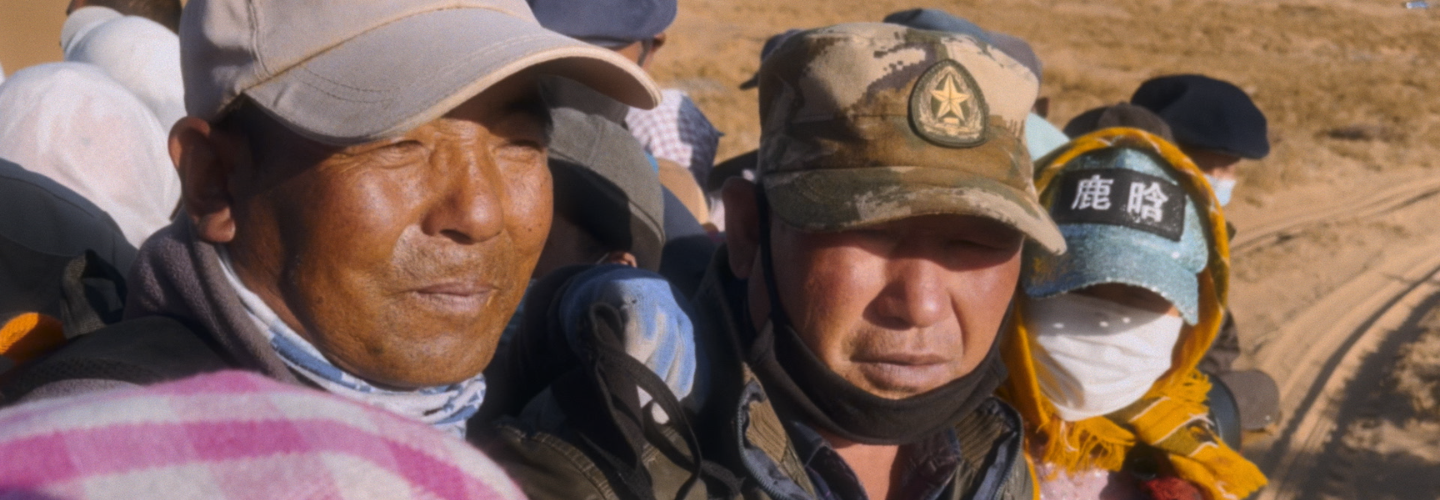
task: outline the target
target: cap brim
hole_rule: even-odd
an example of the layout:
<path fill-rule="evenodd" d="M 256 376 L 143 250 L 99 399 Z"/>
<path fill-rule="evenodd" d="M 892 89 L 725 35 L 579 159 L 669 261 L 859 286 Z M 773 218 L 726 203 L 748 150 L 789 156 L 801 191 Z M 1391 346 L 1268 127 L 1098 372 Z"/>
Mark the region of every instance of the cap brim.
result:
<path fill-rule="evenodd" d="M 769 174 L 762 179 L 769 205 L 778 217 L 791 226 L 810 231 L 838 231 L 918 216 L 946 214 L 976 216 L 991 219 L 1013 227 L 1050 252 L 1063 253 L 1067 245 L 1055 224 L 1041 207 L 1034 195 L 997 181 L 958 170 L 920 167 L 868 167 L 848 169 L 828 169 Z"/>
<path fill-rule="evenodd" d="M 1197 271 L 1188 271 L 1175 261 L 1177 257 L 1154 246 L 1133 243 L 1135 230 L 1095 224 L 1067 224 L 1062 231 L 1070 247 L 1066 255 L 1040 255 L 1026 263 L 1023 287 L 1031 298 L 1045 298 L 1105 283 L 1118 283 L 1146 289 L 1163 297 L 1178 309 L 1186 323 L 1194 325 L 1198 318 L 1199 303 Z M 1117 240 L 1127 242 L 1121 251 L 1117 251 Z M 1115 232 L 1118 236 L 1108 237 L 1102 232 Z"/>
<path fill-rule="evenodd" d="M 533 22 L 489 9 L 464 8 L 433 11 L 397 20 L 350 39 L 244 92 L 263 108 L 301 134 L 322 142 L 340 145 L 357 144 L 399 134 L 440 117 L 496 83 L 527 69 L 570 78 L 628 105 L 649 109 L 660 103 L 659 89 L 643 70 L 617 53 L 546 30 Z"/>
<path fill-rule="evenodd" d="M 739 84 L 738 88 L 742 90 L 747 90 L 752 89 L 758 87 L 759 81 L 759 73 L 757 73 L 747 80 Z"/>

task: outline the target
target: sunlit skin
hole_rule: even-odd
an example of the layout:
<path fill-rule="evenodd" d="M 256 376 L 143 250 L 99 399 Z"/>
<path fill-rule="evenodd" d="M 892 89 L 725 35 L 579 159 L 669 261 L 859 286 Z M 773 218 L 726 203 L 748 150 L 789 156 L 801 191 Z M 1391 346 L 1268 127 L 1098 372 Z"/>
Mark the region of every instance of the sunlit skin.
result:
<path fill-rule="evenodd" d="M 397 137 L 340 149 L 305 139 L 272 122 L 262 138 L 246 138 L 188 117 L 173 128 L 170 146 L 184 185 L 183 204 L 203 240 L 227 247 L 241 282 L 338 367 L 377 384 L 402 389 L 442 385 L 469 379 L 482 371 L 492 359 L 500 332 L 521 298 L 549 230 L 552 206 L 551 181 L 546 162 L 546 132 L 543 116 L 536 112 L 533 76 L 521 75 L 503 81 L 439 118 Z M 253 158 L 246 140 L 263 141 Z"/>
<path fill-rule="evenodd" d="M 772 218 L 771 240 L 776 282 L 781 302 L 804 343 L 827 367 L 861 389 L 885 398 L 898 399 L 925 393 L 972 372 L 987 354 L 996 337 L 1018 282 L 1023 235 L 1010 227 L 985 218 L 952 215 L 914 217 L 841 232 L 803 232 Z M 748 304 L 757 329 L 763 327 L 771 307 L 762 278 L 754 184 L 742 179 L 731 179 L 724 188 L 730 269 L 737 277 L 748 280 Z M 899 446 L 853 443 L 820 430 L 856 473 L 872 498 L 887 498 L 899 471 Z"/>

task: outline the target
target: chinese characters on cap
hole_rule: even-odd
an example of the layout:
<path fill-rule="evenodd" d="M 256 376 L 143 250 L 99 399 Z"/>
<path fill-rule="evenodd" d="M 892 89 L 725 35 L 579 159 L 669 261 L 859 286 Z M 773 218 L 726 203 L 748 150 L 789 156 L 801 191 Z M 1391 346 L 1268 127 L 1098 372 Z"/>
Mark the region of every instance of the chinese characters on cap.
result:
<path fill-rule="evenodd" d="M 1163 178 L 1123 169 L 1073 170 L 1063 176 L 1052 211 L 1052 216 L 1057 223 L 1088 223 L 1121 226 L 1151 233 L 1178 242 L 1184 229 L 1185 194 L 1180 187 Z"/>

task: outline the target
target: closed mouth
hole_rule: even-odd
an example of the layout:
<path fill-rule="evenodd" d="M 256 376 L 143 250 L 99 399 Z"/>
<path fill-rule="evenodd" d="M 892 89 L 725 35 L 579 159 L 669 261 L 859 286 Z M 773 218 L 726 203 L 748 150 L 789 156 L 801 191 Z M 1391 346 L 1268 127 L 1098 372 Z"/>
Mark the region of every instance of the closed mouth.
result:
<path fill-rule="evenodd" d="M 452 310 L 458 312 L 476 312 L 485 305 L 496 292 L 496 288 L 487 284 L 472 282 L 445 282 L 426 286 L 413 290 L 413 294 L 422 301 L 432 304 L 438 308 Z"/>
<path fill-rule="evenodd" d="M 895 365 L 907 367 L 922 367 L 932 365 L 944 364 L 949 360 L 941 355 L 922 353 L 881 353 L 862 355 L 857 357 L 854 362 L 861 364 L 874 364 Z"/>
<path fill-rule="evenodd" d="M 868 355 L 853 360 L 854 365 L 870 384 L 881 390 L 907 394 L 915 394 L 932 389 L 950 381 L 954 377 L 950 359 L 939 355 L 919 353 L 884 353 L 875 355 Z"/>

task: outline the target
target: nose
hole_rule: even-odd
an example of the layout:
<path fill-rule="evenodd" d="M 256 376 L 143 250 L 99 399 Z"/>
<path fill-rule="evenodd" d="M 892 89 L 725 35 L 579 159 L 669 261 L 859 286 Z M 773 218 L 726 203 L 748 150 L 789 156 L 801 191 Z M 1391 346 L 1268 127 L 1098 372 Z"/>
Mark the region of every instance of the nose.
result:
<path fill-rule="evenodd" d="M 908 258 L 892 263 L 888 282 L 875 303 L 875 310 L 880 319 L 897 329 L 921 329 L 933 326 L 949 318 L 954 314 L 950 295 L 941 278 L 944 268 L 938 263 L 923 258 Z"/>
<path fill-rule="evenodd" d="M 488 240 L 503 231 L 505 193 L 494 161 L 478 148 L 453 147 L 440 150 L 433 156 L 431 174 L 434 180 L 430 185 L 435 186 L 433 202 L 422 223 L 422 228 L 427 235 L 447 237 L 462 245 Z"/>

